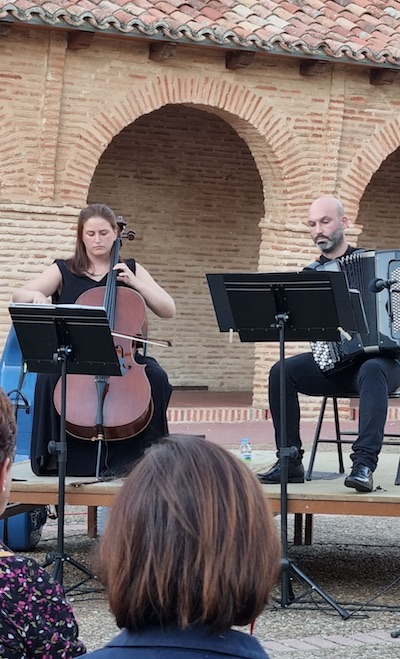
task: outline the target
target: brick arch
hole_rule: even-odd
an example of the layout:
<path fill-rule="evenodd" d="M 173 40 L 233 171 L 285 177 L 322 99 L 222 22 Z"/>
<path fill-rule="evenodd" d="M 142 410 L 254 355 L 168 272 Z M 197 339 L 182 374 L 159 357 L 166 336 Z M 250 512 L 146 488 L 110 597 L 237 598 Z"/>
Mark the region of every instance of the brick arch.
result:
<path fill-rule="evenodd" d="M 80 137 L 69 153 L 63 178 L 63 186 L 76 191 L 80 198 L 73 200 L 78 206 L 86 202 L 86 194 L 100 157 L 114 136 L 141 116 L 152 112 L 167 104 L 188 104 L 207 111 L 215 111 L 231 125 L 246 142 L 252 153 L 264 185 L 272 171 L 275 179 L 280 181 L 284 195 L 288 195 L 291 180 L 295 176 L 298 183 L 302 176 L 307 177 L 307 171 L 302 172 L 293 166 L 294 162 L 301 161 L 301 155 L 304 151 L 304 146 L 298 138 L 292 136 L 288 129 L 287 118 L 278 114 L 268 103 L 264 97 L 248 89 L 242 84 L 208 76 L 198 77 L 180 77 L 165 75 L 138 85 L 128 94 L 124 93 L 112 98 L 110 103 L 94 116 L 87 129 Z"/>
<path fill-rule="evenodd" d="M 400 146 L 400 119 L 388 119 L 385 123 L 381 124 L 368 141 L 359 149 L 355 153 L 352 159 L 342 173 L 342 179 L 343 183 L 340 187 L 339 194 L 350 214 L 356 217 L 358 213 L 359 205 L 366 188 L 372 177 L 380 167 L 385 159 Z"/>

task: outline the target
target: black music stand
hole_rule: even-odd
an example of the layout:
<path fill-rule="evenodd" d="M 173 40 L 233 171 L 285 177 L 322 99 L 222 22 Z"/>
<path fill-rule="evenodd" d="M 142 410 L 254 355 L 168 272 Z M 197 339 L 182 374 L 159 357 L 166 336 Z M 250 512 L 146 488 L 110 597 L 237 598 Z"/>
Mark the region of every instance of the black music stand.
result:
<path fill-rule="evenodd" d="M 76 588 L 95 576 L 92 572 L 65 553 L 64 547 L 65 497 L 65 486 L 67 455 L 66 424 L 66 405 L 67 373 L 95 375 L 122 375 L 105 309 L 101 307 L 70 305 L 39 305 L 14 303 L 8 307 L 20 345 L 23 357 L 29 371 L 41 373 L 60 373 L 61 383 L 60 437 L 58 442 L 53 441 L 49 442 L 49 453 L 57 453 L 58 473 L 58 508 L 57 551 L 48 554 L 44 566 L 46 567 L 54 563 L 53 577 L 63 584 L 63 562 L 67 562 L 85 574 L 86 578 L 74 587 Z"/>
<path fill-rule="evenodd" d="M 207 279 L 219 327 L 222 332 L 237 331 L 242 342 L 279 341 L 280 349 L 280 403 L 281 425 L 279 455 L 281 466 L 281 476 L 280 487 L 282 564 L 281 575 L 281 606 L 286 607 L 302 598 L 294 596 L 290 580 L 291 575 L 307 585 L 316 592 L 346 620 L 350 613 L 336 603 L 288 558 L 287 519 L 287 497 L 288 462 L 297 456 L 297 448 L 287 447 L 286 434 L 286 419 L 285 341 L 339 341 L 342 328 L 350 333 L 358 330 L 353 298 L 348 289 L 344 272 L 312 272 L 284 273 L 208 274 Z M 356 306 L 360 296 L 355 295 Z"/>

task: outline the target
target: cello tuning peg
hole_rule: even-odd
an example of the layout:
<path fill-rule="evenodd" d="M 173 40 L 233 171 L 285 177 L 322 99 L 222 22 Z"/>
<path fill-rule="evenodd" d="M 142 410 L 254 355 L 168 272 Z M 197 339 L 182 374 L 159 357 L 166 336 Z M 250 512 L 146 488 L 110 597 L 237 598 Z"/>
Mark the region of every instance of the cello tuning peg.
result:
<path fill-rule="evenodd" d="M 127 238 L 129 240 L 134 240 L 136 235 L 136 232 L 132 229 L 125 234 L 125 238 Z"/>
<path fill-rule="evenodd" d="M 124 231 L 123 230 L 127 223 L 123 216 L 117 216 L 116 220 L 120 231 Z"/>
<path fill-rule="evenodd" d="M 126 227 L 127 223 L 123 216 L 119 216 L 115 219 L 117 219 L 117 223 L 120 231 L 120 235 L 121 239 L 123 239 L 134 240 L 136 233 L 133 229 L 126 231 L 124 231 L 125 227 Z"/>

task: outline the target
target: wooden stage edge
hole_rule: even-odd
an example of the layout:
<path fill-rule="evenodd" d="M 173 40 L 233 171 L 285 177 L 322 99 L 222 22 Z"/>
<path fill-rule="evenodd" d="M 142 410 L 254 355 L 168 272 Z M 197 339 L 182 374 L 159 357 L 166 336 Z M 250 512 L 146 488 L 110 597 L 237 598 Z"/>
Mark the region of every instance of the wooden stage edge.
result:
<path fill-rule="evenodd" d="M 312 481 L 301 484 L 288 484 L 288 513 L 314 515 L 319 514 L 385 516 L 400 516 L 400 486 L 395 484 L 399 460 L 398 453 L 381 453 L 377 469 L 374 474 L 374 491 L 370 493 L 360 493 L 353 489 L 344 486 L 345 476 L 350 472 L 351 462 L 348 454 L 344 454 L 345 474 L 339 474 L 336 453 L 318 452 L 315 463 Z M 280 485 L 266 485 L 264 488 L 270 500 L 274 513 L 280 513 Z M 305 466 L 307 466 L 308 456 L 306 455 Z"/>
<path fill-rule="evenodd" d="M 344 475 L 328 479 L 329 474 L 337 475 L 338 470 L 336 454 L 319 451 L 315 463 L 315 477 L 321 474 L 322 478 L 314 477 L 312 481 L 301 484 L 288 484 L 288 513 L 309 515 L 322 514 L 384 516 L 400 516 L 400 486 L 395 484 L 399 458 L 399 453 L 381 453 L 377 470 L 374 475 L 374 491 L 370 493 L 359 493 L 352 489 L 344 487 Z M 29 461 L 13 464 L 10 503 L 46 505 L 58 503 L 58 477 L 37 477 L 32 473 Z M 112 506 L 114 498 L 123 483 L 121 479 L 103 482 L 88 478 L 66 477 L 65 500 L 66 505 L 79 505 L 89 507 Z M 279 515 L 280 509 L 280 485 L 265 485 L 264 489 L 270 500 L 273 511 Z M 345 455 L 345 469 L 348 474 L 351 465 L 349 457 Z M 304 465 L 307 466 L 307 454 Z"/>

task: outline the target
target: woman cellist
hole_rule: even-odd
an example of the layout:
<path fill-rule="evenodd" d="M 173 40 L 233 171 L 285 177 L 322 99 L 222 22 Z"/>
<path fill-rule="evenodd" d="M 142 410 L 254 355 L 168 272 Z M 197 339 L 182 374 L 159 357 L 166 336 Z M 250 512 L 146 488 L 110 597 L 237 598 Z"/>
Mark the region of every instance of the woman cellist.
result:
<path fill-rule="evenodd" d="M 79 213 L 75 254 L 67 260 L 58 259 L 37 277 L 13 292 L 13 302 L 40 304 L 73 304 L 86 291 L 106 285 L 111 267 L 115 270 L 117 287 L 128 287 L 140 294 L 148 308 L 161 318 L 172 318 L 175 313 L 175 304 L 172 298 L 153 278 L 147 270 L 133 259 L 118 262 L 114 267 L 110 264 L 114 244 L 120 232 L 114 212 L 108 206 L 101 204 L 91 204 Z M 154 358 L 136 353 L 135 361 L 145 366 L 145 372 L 150 383 L 153 411 L 147 426 L 132 438 L 102 442 L 100 470 L 98 462 L 98 442 L 79 439 L 67 433 L 67 475 L 80 476 L 90 476 L 98 473 L 111 476 L 123 474 L 136 459 L 141 456 L 146 447 L 168 433 L 166 413 L 172 389 L 165 372 Z M 53 475 L 57 473 L 57 459 L 48 452 L 48 443 L 52 440 L 58 441 L 60 417 L 53 404 L 53 393 L 59 375 L 42 373 L 37 376 L 34 401 L 34 413 L 31 446 L 31 462 L 34 473 L 41 475 Z"/>

